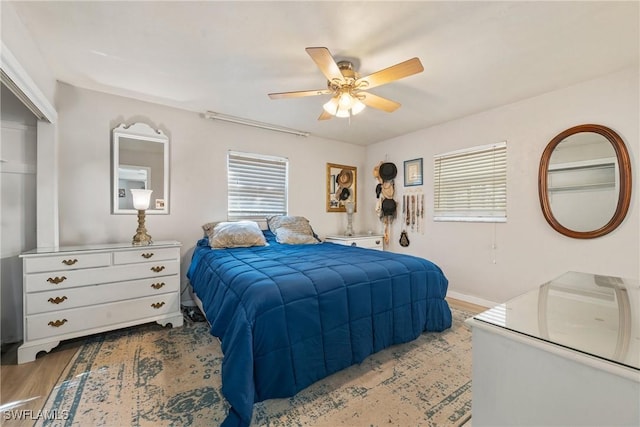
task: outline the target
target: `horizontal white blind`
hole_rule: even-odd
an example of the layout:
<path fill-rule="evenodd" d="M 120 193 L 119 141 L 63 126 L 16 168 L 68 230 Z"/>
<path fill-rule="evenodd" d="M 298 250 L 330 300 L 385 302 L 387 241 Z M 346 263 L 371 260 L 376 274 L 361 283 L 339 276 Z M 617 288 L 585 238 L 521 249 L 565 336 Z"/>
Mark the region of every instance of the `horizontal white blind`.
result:
<path fill-rule="evenodd" d="M 475 221 L 502 222 L 506 221 L 506 195 L 507 191 L 506 160 L 506 142 L 499 143 L 446 153 L 434 156 L 434 221 Z"/>
<path fill-rule="evenodd" d="M 287 214 L 287 198 L 288 160 L 285 158 L 229 151 L 227 167 L 228 173 L 228 220 L 249 219 L 260 220 L 272 215 Z"/>

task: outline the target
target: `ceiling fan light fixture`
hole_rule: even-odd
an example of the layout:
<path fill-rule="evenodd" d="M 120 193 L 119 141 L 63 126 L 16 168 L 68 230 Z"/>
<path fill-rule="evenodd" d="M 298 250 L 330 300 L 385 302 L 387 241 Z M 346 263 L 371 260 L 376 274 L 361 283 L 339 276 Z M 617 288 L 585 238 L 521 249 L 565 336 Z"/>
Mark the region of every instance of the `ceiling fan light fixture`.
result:
<path fill-rule="evenodd" d="M 323 105 L 323 109 L 328 113 L 339 118 L 347 118 L 357 114 L 363 111 L 366 105 L 350 94 L 346 92 L 332 97 L 328 102 Z"/>
<path fill-rule="evenodd" d="M 343 92 L 343 93 L 339 95 L 339 104 L 341 109 L 348 109 L 352 108 L 353 105 L 355 100 L 354 99 L 348 92 Z"/>
<path fill-rule="evenodd" d="M 339 108 L 336 113 L 335 116 L 341 118 L 348 118 L 351 116 L 350 111 L 351 110 L 347 109 Z"/>
<path fill-rule="evenodd" d="M 335 116 L 336 115 L 339 108 L 339 104 L 338 97 L 332 97 L 330 100 L 323 105 L 323 109 L 328 113 Z"/>
<path fill-rule="evenodd" d="M 365 108 L 366 107 L 364 103 L 357 99 L 355 99 L 355 101 L 351 109 L 351 114 L 354 115 L 355 115 L 363 111 Z"/>

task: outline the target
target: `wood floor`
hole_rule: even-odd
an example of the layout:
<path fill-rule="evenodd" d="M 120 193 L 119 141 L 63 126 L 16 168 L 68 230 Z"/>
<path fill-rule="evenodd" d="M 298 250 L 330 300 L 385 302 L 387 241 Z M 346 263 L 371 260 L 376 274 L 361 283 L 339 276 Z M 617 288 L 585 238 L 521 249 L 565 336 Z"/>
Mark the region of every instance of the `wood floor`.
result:
<path fill-rule="evenodd" d="M 33 426 L 35 420 L 30 415 L 29 410 L 35 419 L 38 411 L 42 409 L 49 395 L 71 359 L 84 341 L 83 337 L 64 342 L 47 354 L 42 354 L 33 362 L 17 365 L 17 345 L 11 347 L 1 354 L 0 379 L 0 422 L 1 426 L 14 427 Z M 454 299 L 448 298 L 449 306 L 474 313 L 483 312 L 486 308 Z M 11 419 L 14 412 L 10 411 L 22 411 L 22 416 L 28 418 L 21 420 Z"/>

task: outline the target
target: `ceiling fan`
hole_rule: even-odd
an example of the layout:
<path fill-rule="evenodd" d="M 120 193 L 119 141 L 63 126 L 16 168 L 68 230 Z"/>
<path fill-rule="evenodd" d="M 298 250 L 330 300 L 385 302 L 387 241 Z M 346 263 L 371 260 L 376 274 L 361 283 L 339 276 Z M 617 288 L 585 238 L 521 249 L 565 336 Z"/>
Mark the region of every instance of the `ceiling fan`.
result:
<path fill-rule="evenodd" d="M 361 78 L 353 68 L 353 64 L 348 61 L 342 61 L 336 62 L 327 48 L 323 47 L 309 47 L 305 49 L 320 69 L 327 79 L 327 89 L 275 93 L 270 93 L 269 98 L 274 99 L 291 98 L 321 95 L 331 95 L 331 99 L 323 105 L 323 111 L 317 120 L 326 120 L 334 117 L 350 117 L 360 112 L 367 106 L 389 112 L 395 111 L 402 104 L 365 91 L 421 72 L 425 69 L 418 58 L 413 58 Z"/>

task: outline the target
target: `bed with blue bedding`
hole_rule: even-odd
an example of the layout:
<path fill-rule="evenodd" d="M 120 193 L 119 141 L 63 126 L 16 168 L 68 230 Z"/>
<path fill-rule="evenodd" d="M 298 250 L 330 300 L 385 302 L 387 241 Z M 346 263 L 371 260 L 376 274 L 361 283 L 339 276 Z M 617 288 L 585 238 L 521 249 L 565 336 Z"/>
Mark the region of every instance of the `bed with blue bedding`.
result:
<path fill-rule="evenodd" d="M 220 339 L 224 356 L 222 368 L 222 391 L 231 408 L 222 426 L 249 426 L 254 403 L 268 399 L 289 397 L 318 380 L 354 364 L 362 362 L 368 356 L 392 345 L 415 340 L 423 331 L 443 331 L 451 326 L 451 313 L 445 298 L 448 282 L 441 269 L 430 261 L 412 256 L 329 243 L 291 245 L 278 243 L 271 232 L 265 231 L 267 246 L 223 249 L 212 249 L 207 238 L 198 241 L 188 273 L 193 289 L 211 326 L 211 334 Z"/>

